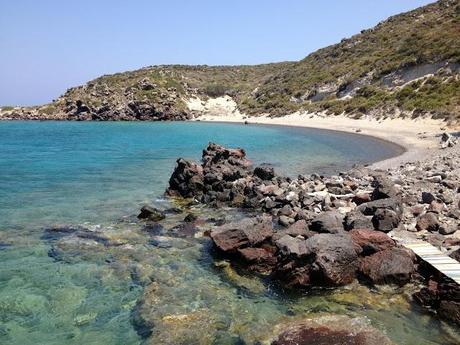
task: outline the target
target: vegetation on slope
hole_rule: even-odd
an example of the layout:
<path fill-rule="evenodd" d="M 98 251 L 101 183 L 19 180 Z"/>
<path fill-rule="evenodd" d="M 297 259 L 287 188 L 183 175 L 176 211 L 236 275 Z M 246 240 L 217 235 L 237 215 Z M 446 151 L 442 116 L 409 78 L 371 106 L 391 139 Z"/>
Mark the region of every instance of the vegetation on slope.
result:
<path fill-rule="evenodd" d="M 274 76 L 260 87 L 256 96 L 243 101 L 244 110 L 253 113 L 268 111 L 273 114 L 283 114 L 288 110 L 306 109 L 311 111 L 326 110 L 333 113 L 365 113 L 372 109 L 397 107 L 410 111 L 417 109 L 421 112 L 440 111 L 447 117 L 456 114 L 457 118 L 460 110 L 460 95 L 458 74 L 460 61 L 460 5 L 458 1 L 439 1 L 439 2 L 402 14 L 392 17 L 372 28 L 332 46 L 318 50 L 288 69 Z M 397 79 L 413 72 L 415 80 L 417 75 L 417 69 L 426 70 L 439 75 L 420 88 L 420 83 L 399 86 L 397 82 L 387 83 L 388 79 Z"/>

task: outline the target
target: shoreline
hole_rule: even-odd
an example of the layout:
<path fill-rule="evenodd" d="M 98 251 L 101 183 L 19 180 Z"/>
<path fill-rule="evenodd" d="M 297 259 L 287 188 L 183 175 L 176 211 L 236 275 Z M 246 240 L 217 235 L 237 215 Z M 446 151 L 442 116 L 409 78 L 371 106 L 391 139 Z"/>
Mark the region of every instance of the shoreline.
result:
<path fill-rule="evenodd" d="M 379 121 L 371 118 L 352 119 L 344 116 L 322 116 L 317 114 L 295 113 L 283 117 L 271 118 L 267 116 L 250 117 L 239 114 L 223 115 L 213 115 L 205 114 L 190 121 L 238 123 L 285 126 L 329 130 L 343 132 L 351 134 L 369 136 L 398 146 L 402 149 L 395 156 L 368 164 L 371 169 L 387 169 L 396 168 L 402 164 L 425 159 L 435 154 L 441 150 L 438 137 L 446 126 L 442 120 L 426 119 L 413 120 L 409 119 L 387 119 Z"/>

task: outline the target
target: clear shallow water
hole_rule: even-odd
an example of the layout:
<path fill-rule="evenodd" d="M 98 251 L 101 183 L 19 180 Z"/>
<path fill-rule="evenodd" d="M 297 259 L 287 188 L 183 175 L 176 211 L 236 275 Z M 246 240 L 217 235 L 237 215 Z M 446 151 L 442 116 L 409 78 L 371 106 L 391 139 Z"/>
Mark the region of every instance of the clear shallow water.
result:
<path fill-rule="evenodd" d="M 162 195 L 177 157 L 199 159 L 203 147 L 210 141 L 232 146 L 243 146 L 254 163 L 267 162 L 274 163 L 278 170 L 291 175 L 318 171 L 335 172 L 350 167 L 353 163 L 374 161 L 391 155 L 395 148 L 380 141 L 355 135 L 304 129 L 205 123 L 82 123 L 60 122 L 0 122 L 0 324 L 0 344 L 141 344 L 144 340 L 133 327 L 133 311 L 150 281 L 158 284 L 153 312 L 156 327 L 149 344 L 180 344 L 181 336 L 175 330 L 190 326 L 206 340 L 214 344 L 251 344 L 275 324 L 293 318 L 328 313 L 338 313 L 364 317 L 400 344 L 454 344 L 457 330 L 429 316 L 410 303 L 409 292 L 391 290 L 373 291 L 357 286 L 305 296 L 285 296 L 260 280 L 242 276 L 227 268 L 217 267 L 209 253 L 208 242 L 203 239 L 162 239 L 173 244 L 165 246 L 154 245 L 151 237 L 131 217 L 144 202 L 165 204 L 157 199 Z M 60 255 L 52 257 L 48 255 L 57 244 L 43 239 L 43 228 L 51 224 L 84 224 L 119 244 L 112 247 L 90 242 L 80 246 L 64 242 L 57 245 Z M 184 214 L 170 217 L 163 224 L 167 229 L 183 218 Z M 200 208 L 191 210 L 207 217 L 216 215 Z M 223 210 L 221 216 L 232 217 L 231 212 Z"/>

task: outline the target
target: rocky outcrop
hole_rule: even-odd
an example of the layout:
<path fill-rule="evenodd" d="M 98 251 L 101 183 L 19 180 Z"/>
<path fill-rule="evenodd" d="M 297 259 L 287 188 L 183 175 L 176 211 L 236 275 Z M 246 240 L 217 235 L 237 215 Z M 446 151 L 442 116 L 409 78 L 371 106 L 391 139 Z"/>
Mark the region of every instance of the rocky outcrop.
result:
<path fill-rule="evenodd" d="M 389 235 L 416 237 L 430 242 L 456 257 L 460 246 L 459 232 L 460 214 L 458 210 L 460 203 L 460 161 L 457 147 L 447 148 L 442 155 L 426 161 L 406 164 L 387 172 L 375 171 L 364 168 L 356 168 L 336 176 L 299 176 L 295 179 L 279 176 L 269 164 L 253 168 L 242 149 L 228 149 L 211 143 L 204 151 L 202 163 L 188 162 L 177 166 L 168 190 L 168 194 L 192 197 L 213 207 L 234 206 L 247 210 L 251 214 L 264 214 L 261 218 L 250 218 L 211 229 L 210 235 L 219 256 L 227 258 L 230 265 L 240 270 L 266 274 L 286 289 L 341 286 L 356 280 L 367 285 L 393 284 L 401 286 L 418 277 L 422 271 L 413 252 L 400 247 Z M 440 316 L 455 322 L 459 320 L 457 288 L 437 279 L 429 278 L 426 287 L 416 294 L 415 300 L 437 311 Z M 197 185 L 189 181 L 200 181 Z"/>
<path fill-rule="evenodd" d="M 211 231 L 210 237 L 218 250 L 239 265 L 252 271 L 268 273 L 286 287 L 335 286 L 347 284 L 357 278 L 372 284 L 383 284 L 388 283 L 403 284 L 409 281 L 415 270 L 415 259 L 405 251 L 396 247 L 394 241 L 384 234 L 398 227 L 402 219 L 403 209 L 400 190 L 392 180 L 383 174 L 364 169 L 352 171 L 346 175 L 327 177 L 315 175 L 293 179 L 278 176 L 270 165 L 262 165 L 253 169 L 243 149 L 230 149 L 211 143 L 204 151 L 201 164 L 180 159 L 170 180 L 168 194 L 194 198 L 212 206 L 237 206 L 265 214 L 258 218 L 248 218 L 218 227 Z M 356 203 L 357 199 L 368 202 Z"/>
<path fill-rule="evenodd" d="M 176 167 L 169 181 L 169 188 L 167 192 L 170 195 L 175 195 L 185 197 L 198 197 L 202 195 L 204 187 L 204 179 L 203 168 L 199 165 L 195 163 L 187 161 L 183 159 L 178 159 L 176 163 Z"/>
<path fill-rule="evenodd" d="M 237 265 L 251 271 L 266 273 L 286 287 L 291 288 L 318 286 L 338 286 L 347 284 L 358 278 L 367 283 L 378 284 L 394 283 L 401 285 L 409 281 L 415 270 L 415 259 L 406 251 L 397 247 L 394 241 L 382 232 L 368 229 L 355 229 L 348 233 L 344 231 L 337 233 L 321 233 L 305 229 L 306 222 L 302 220 L 297 222 L 286 229 L 273 229 L 271 217 L 264 216 L 256 219 L 248 218 L 239 221 L 223 225 L 212 230 L 210 236 L 217 249 Z"/>

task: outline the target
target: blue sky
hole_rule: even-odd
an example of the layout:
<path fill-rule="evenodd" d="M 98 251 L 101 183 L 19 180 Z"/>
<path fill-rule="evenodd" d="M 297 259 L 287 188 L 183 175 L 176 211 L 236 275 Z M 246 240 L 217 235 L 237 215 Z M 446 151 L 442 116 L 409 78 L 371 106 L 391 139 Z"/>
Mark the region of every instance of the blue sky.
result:
<path fill-rule="evenodd" d="M 423 0 L 390 0 L 380 1 L 358 0 L 324 0 L 320 1 L 294 0 L 232 0 L 228 1 L 208 0 L 150 0 L 91 0 L 68 1 L 58 0 L 0 0 L 0 105 L 30 105 L 48 102 L 64 93 L 67 88 L 81 84 L 100 75 L 135 69 L 148 65 L 177 63 L 218 65 L 223 64 L 252 64 L 300 59 L 317 49 L 337 42 L 375 24 L 388 17 L 432 2 Z"/>

